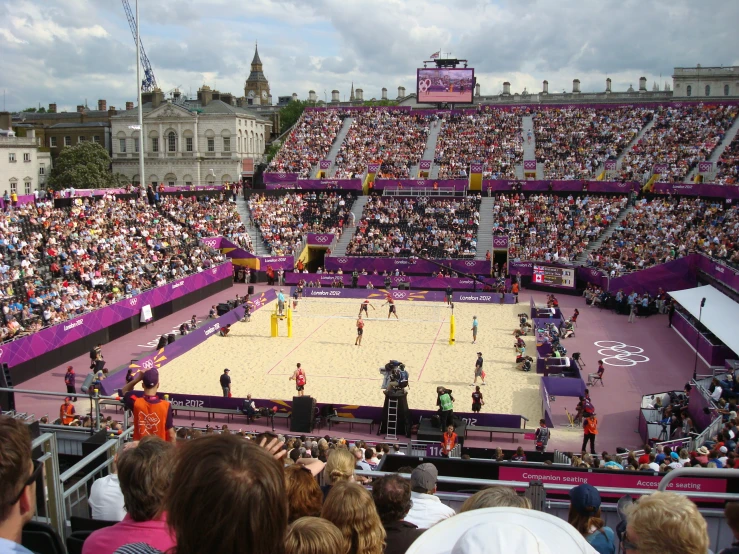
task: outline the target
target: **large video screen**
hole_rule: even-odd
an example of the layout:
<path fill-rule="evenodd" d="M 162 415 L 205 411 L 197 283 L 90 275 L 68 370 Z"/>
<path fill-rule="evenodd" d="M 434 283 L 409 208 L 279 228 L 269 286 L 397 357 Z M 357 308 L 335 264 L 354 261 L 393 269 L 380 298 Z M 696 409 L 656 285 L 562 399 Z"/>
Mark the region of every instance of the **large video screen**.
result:
<path fill-rule="evenodd" d="M 561 267 L 537 265 L 533 265 L 533 272 L 532 283 L 547 286 L 570 288 L 575 288 L 576 284 L 575 279 L 575 269 Z"/>
<path fill-rule="evenodd" d="M 434 68 L 430 69 L 417 69 L 417 102 L 422 103 L 439 103 L 443 102 L 454 103 L 472 103 L 475 83 L 474 74 L 474 69 Z"/>

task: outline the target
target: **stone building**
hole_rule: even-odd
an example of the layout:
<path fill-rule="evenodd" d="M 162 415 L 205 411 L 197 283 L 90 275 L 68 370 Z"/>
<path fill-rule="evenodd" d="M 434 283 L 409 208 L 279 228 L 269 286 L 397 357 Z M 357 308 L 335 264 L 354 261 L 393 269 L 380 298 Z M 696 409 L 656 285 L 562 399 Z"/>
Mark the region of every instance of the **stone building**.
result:
<path fill-rule="evenodd" d="M 189 100 L 178 97 L 165 101 L 162 91 L 154 91 L 143 96 L 144 127 L 145 183 L 171 185 L 193 185 L 232 182 L 251 174 L 251 167 L 262 161 L 266 142 L 271 134 L 272 122 L 257 115 L 250 109 L 232 105 L 230 97 L 204 86 L 198 92 L 198 100 Z M 133 109 L 111 117 L 111 128 L 113 171 L 124 175 L 133 183 L 140 183 L 139 166 L 139 132 L 134 128 L 138 122 L 137 110 Z"/>
<path fill-rule="evenodd" d="M 52 166 L 50 154 L 36 134 L 34 128 L 30 126 L 12 126 L 11 114 L 6 112 L 0 112 L 0 194 L 15 192 L 19 195 L 31 195 L 34 191 L 44 189 L 46 181 Z"/>
<path fill-rule="evenodd" d="M 272 98 L 269 83 L 263 72 L 263 66 L 258 51 L 258 47 L 255 45 L 255 53 L 251 65 L 251 71 L 245 83 L 244 92 L 245 97 L 249 105 L 272 105 Z"/>
<path fill-rule="evenodd" d="M 674 69 L 673 80 L 673 98 L 710 98 L 733 97 L 739 96 L 739 66 L 719 67 L 704 67 L 698 65 L 694 68 L 684 68 L 678 67 Z"/>

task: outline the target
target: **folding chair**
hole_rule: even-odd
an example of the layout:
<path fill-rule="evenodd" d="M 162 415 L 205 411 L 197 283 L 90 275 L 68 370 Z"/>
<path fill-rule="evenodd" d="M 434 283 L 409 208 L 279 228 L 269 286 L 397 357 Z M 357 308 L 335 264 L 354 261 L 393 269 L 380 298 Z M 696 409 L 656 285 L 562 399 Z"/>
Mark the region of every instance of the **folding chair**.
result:
<path fill-rule="evenodd" d="M 574 416 L 568 411 L 566 407 L 564 407 L 567 416 L 568 422 L 568 428 L 574 429 L 579 427 L 578 426 Z"/>
<path fill-rule="evenodd" d="M 599 381 L 604 388 L 604 385 L 602 375 L 599 375 L 596 373 L 592 374 L 589 374 L 588 385 L 590 386 L 594 386 Z"/>

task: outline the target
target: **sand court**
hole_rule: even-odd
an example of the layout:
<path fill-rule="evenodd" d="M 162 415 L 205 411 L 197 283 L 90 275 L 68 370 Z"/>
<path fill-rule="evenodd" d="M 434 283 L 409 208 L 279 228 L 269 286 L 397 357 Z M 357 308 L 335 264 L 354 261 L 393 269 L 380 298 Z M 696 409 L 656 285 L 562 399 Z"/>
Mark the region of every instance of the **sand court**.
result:
<path fill-rule="evenodd" d="M 372 302 L 365 324 L 362 346 L 355 346 L 357 317 L 361 301 L 356 299 L 304 299 L 293 313 L 293 338 L 287 338 L 286 321 L 280 321 L 280 337 L 270 337 L 270 315 L 274 309 L 274 303 L 254 313 L 250 323 L 236 323 L 227 337 L 214 336 L 187 353 L 167 364 L 160 370 L 161 390 L 174 393 L 221 395 L 219 377 L 225 367 L 230 369 L 233 397 L 244 397 L 249 392 L 256 398 L 289 399 L 295 394 L 295 383 L 288 380 L 299 362 L 307 373 L 306 393 L 321 402 L 339 405 L 382 405 L 384 398 L 381 388 L 382 376 L 377 370 L 392 358 L 404 362 L 410 375 L 408 402 L 411 408 L 435 409 L 436 387 L 441 384 L 453 390 L 456 412 L 470 412 L 476 352 L 483 352 L 487 385 L 481 388 L 485 401 L 482 412 L 521 414 L 534 423 L 542 416 L 538 389 L 540 377 L 515 370 L 512 332 L 518 323 L 517 313 L 527 311 L 526 305 L 455 304 L 456 345 L 449 345 L 451 311 L 444 302 L 396 301 L 398 320 L 393 316 L 388 319 L 388 306 L 381 307 L 382 300 Z M 472 316 L 477 315 L 479 323 L 477 343 L 472 345 Z M 535 352 L 534 337 L 527 337 L 527 353 Z"/>

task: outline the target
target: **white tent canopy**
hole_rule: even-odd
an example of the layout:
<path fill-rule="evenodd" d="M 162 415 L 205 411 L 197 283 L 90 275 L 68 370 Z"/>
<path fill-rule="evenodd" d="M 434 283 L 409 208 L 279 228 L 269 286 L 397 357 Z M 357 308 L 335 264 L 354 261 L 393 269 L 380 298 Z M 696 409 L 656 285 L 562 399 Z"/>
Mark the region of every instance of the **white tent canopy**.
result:
<path fill-rule="evenodd" d="M 672 291 L 668 293 L 682 305 L 684 309 L 697 319 L 699 318 L 701 301 L 705 298 L 705 302 L 700 319 L 702 325 L 704 326 L 734 352 L 739 354 L 739 304 L 712 286 L 708 285 L 680 291 Z"/>

